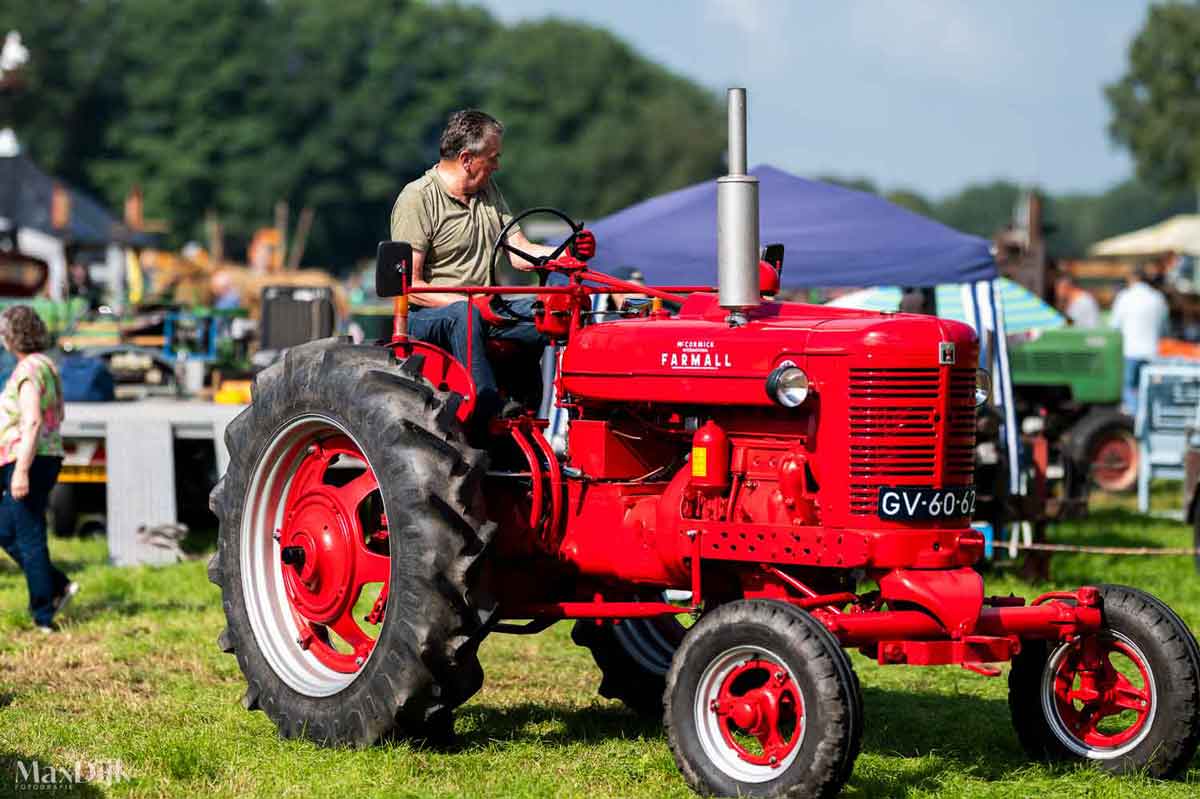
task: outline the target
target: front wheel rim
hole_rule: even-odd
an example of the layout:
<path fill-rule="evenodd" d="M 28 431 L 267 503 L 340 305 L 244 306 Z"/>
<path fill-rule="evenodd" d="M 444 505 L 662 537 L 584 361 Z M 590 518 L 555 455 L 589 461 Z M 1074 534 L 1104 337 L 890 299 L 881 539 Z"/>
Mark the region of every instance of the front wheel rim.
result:
<path fill-rule="evenodd" d="M 387 522 L 376 477 L 360 446 L 344 426 L 328 417 L 312 414 L 296 418 L 276 432 L 263 453 L 248 485 L 241 532 L 242 589 L 249 621 L 259 647 L 274 672 L 296 692 L 313 697 L 331 696 L 352 683 L 372 655 L 387 600 L 390 577 L 390 555 Z"/>
<path fill-rule="evenodd" d="M 794 761 L 798 755 L 806 730 L 803 694 L 795 673 L 778 654 L 759 646 L 744 645 L 729 649 L 712 660 L 701 676 L 695 698 L 694 716 L 701 748 L 712 763 L 729 777 L 744 783 L 762 783 L 778 778 Z"/>
<path fill-rule="evenodd" d="M 1041 703 L 1052 733 L 1070 751 L 1080 757 L 1098 760 L 1109 760 L 1125 755 L 1141 743 L 1150 732 L 1157 710 L 1157 689 L 1153 672 L 1143 651 L 1127 636 L 1114 629 L 1062 644 L 1052 653 L 1043 672 Z"/>

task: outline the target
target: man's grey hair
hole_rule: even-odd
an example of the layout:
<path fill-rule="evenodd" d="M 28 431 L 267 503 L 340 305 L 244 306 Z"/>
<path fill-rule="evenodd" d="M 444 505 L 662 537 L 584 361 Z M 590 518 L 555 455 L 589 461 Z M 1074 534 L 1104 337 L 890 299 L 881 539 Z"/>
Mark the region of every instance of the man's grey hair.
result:
<path fill-rule="evenodd" d="M 485 147 L 489 137 L 503 135 L 504 125 L 485 112 L 474 109 L 465 109 L 451 113 L 440 140 L 440 156 L 444 159 L 452 159 L 457 157 L 459 153 L 465 150 L 478 155 Z"/>

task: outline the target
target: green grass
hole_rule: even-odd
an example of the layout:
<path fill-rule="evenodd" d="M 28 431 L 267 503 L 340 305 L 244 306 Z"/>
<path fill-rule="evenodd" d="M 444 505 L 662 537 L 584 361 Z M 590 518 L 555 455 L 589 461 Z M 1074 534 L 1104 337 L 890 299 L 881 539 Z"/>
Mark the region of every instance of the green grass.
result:
<path fill-rule="evenodd" d="M 473 797 L 528 796 L 689 797 L 690 793 L 677 771 L 658 723 L 644 722 L 594 693 L 599 678 L 588 653 L 571 645 L 567 623 L 535 637 L 492 636 L 481 649 L 488 682 L 458 714 L 459 750 L 445 753 L 396 744 L 359 751 L 322 749 L 308 743 L 280 740 L 264 715 L 241 710 L 243 682 L 233 658 L 220 653 L 214 642 L 223 622 L 217 590 L 207 582 L 202 558 L 162 569 L 108 567 L 103 541 L 55 541 L 52 554 L 84 587 L 57 637 L 45 637 L 30 628 L 23 577 L 7 559 L 0 566 L 0 795 L 13 795 L 18 762 L 58 766 L 120 760 L 129 779 L 110 785 L 90 783 L 74 793 L 89 796 Z M 867 719 L 864 747 L 845 797 L 1195 797 L 1200 790 L 1200 757 L 1182 781 L 1162 782 L 1135 777 L 1112 778 L 1090 768 L 1049 768 L 1028 762 L 1010 730 L 1005 678 L 987 679 L 958 668 L 879 667 L 855 653 L 853 660 L 864 683 Z M 1031 586 L 1001 569 L 987 576 L 988 592 L 1032 595 L 1042 590 L 1102 581 L 1126 583 L 1153 591 L 1171 604 L 1195 630 L 1200 630 L 1200 581 L 1190 559 L 1054 555 L 1052 584 Z M 1051 530 L 1055 542 L 1189 546 L 1191 533 L 1183 524 L 1138 516 L 1125 499 L 1099 502 L 1091 519 Z M 1177 487 L 1154 497 L 1161 508 L 1178 506 Z"/>

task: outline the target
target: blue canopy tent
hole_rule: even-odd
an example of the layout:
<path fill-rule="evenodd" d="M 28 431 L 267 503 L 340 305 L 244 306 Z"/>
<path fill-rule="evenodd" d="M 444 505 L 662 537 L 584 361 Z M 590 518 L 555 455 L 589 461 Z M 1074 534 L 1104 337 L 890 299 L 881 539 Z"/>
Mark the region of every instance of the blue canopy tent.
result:
<path fill-rule="evenodd" d="M 868 193 L 801 178 L 770 166 L 757 166 L 750 173 L 759 179 L 760 242 L 786 245 L 783 288 L 893 285 L 932 286 L 942 283 L 968 283 L 995 278 L 997 272 L 988 241 L 967 235 Z M 593 265 L 602 270 L 636 265 L 652 284 L 716 283 L 716 181 L 707 181 L 638 203 L 589 225 L 600 242 Z"/>
<path fill-rule="evenodd" d="M 981 362 L 995 374 L 996 402 L 1003 408 L 1011 492 L 1020 493 L 1018 447 L 1003 316 L 994 282 L 998 276 L 989 241 L 960 232 L 891 203 L 875 195 L 798 177 L 770 166 L 760 165 L 750 171 L 759 181 L 760 243 L 784 243 L 786 255 L 781 285 L 786 288 L 894 285 L 928 287 L 955 282 L 961 284 L 965 318 L 981 334 Z M 715 284 L 717 276 L 717 183 L 711 180 L 643 201 L 588 225 L 598 238 L 598 251 L 591 264 L 604 272 L 628 265 L 640 269 L 650 284 Z"/>

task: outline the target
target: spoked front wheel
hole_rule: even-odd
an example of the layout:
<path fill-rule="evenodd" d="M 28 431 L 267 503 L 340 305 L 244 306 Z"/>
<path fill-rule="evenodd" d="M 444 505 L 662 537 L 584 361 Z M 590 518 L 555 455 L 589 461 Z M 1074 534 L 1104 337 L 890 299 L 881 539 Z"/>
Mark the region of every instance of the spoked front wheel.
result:
<path fill-rule="evenodd" d="M 849 777 L 860 744 L 863 721 L 861 698 L 849 663 L 834 637 L 807 613 L 781 603 L 751 599 L 730 603 L 705 614 L 688 632 L 668 674 L 665 718 L 669 742 L 680 770 L 691 787 L 703 795 L 835 797 Z"/>
<path fill-rule="evenodd" d="M 1144 771 L 1158 779 L 1176 775 L 1188 766 L 1200 738 L 1200 650 L 1186 625 L 1162 602 L 1138 590 L 1120 586 L 1102 586 L 1104 628 L 1065 642 L 1027 641 L 1012 665 L 1009 700 L 1015 731 L 1023 746 L 1038 759 L 1092 761 L 1111 771 Z"/>

